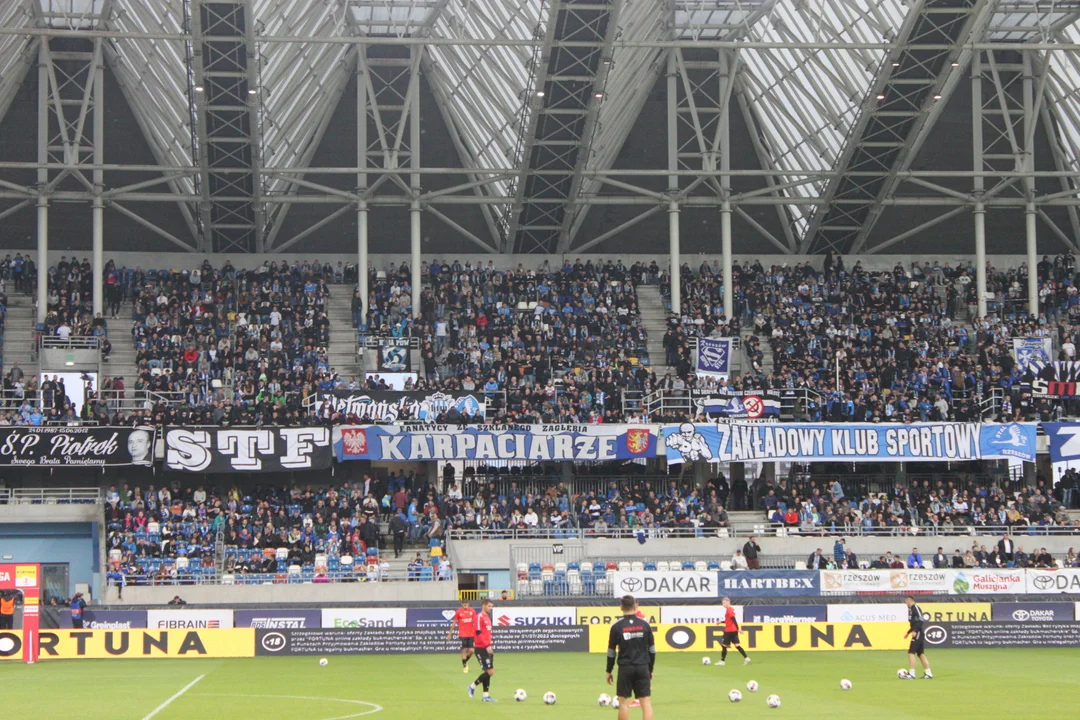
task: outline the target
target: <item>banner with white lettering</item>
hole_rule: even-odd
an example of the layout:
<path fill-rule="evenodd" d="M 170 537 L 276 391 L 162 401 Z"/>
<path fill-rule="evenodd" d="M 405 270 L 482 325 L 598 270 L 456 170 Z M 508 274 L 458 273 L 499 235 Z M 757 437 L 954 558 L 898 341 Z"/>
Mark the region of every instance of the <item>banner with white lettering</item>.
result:
<path fill-rule="evenodd" d="M 720 596 L 741 597 L 768 597 L 777 596 L 804 597 L 820 595 L 820 575 L 819 571 L 803 570 L 780 570 L 763 569 L 757 570 L 724 571 L 720 573 Z"/>
<path fill-rule="evenodd" d="M 256 427 L 246 428 L 204 427 L 167 427 L 165 431 L 165 464 L 168 469 L 195 472 L 215 473 L 288 471 L 329 468 L 332 461 L 330 429 L 325 427 Z"/>
<path fill-rule="evenodd" d="M 941 423 L 901 425 L 848 423 L 842 424 L 763 424 L 733 423 L 668 425 L 661 430 L 668 463 L 773 460 L 872 462 L 959 461 L 1013 456 L 1025 459 L 1034 455 L 1034 424 L 1016 423 L 1004 426 L 990 425 L 985 439 L 977 423 Z M 1006 428 L 998 437 L 999 428 Z"/>
<path fill-rule="evenodd" d="M 1013 353 L 1017 366 L 1023 368 L 1033 363 L 1044 363 L 1053 361 L 1053 346 L 1051 337 L 1012 337 Z"/>
<path fill-rule="evenodd" d="M 733 342 L 731 338 L 699 338 L 697 342 L 696 361 L 696 375 L 700 377 L 728 377 L 730 373 L 730 362 Z"/>
<path fill-rule="evenodd" d="M 392 423 L 402 421 L 419 421 L 434 423 L 447 413 L 454 414 L 464 422 L 482 422 L 486 412 L 486 397 L 480 393 L 467 393 L 416 391 L 401 392 L 381 390 L 338 390 L 328 393 L 319 393 L 319 404 L 328 403 L 332 411 L 345 415 L 349 422 L 360 424 Z"/>
<path fill-rule="evenodd" d="M 751 390 L 749 391 L 718 391 L 708 396 L 694 399 L 697 412 L 711 419 L 727 418 L 777 421 L 781 412 L 781 397 L 779 392 L 771 390 Z"/>
<path fill-rule="evenodd" d="M 55 467 L 97 467 L 101 466 L 152 465 L 156 430 L 153 426 L 123 427 L 16 426 L 0 429 L 0 466 Z"/>
<path fill-rule="evenodd" d="M 1073 460 L 1080 458 L 1080 423 L 1042 423 L 1042 427 L 1049 439 L 1050 458 L 1053 463 Z"/>
<path fill-rule="evenodd" d="M 612 585 L 613 597 L 632 595 L 637 598 L 719 598 L 718 583 L 718 576 L 716 572 L 668 571 L 619 571 L 614 573 Z"/>
<path fill-rule="evenodd" d="M 1026 367 L 1025 373 L 1021 379 L 1022 384 L 1030 384 L 1033 396 L 1060 399 L 1067 399 L 1080 397 L 1080 362 L 1074 361 L 1054 361 L 1052 362 L 1032 362 Z"/>
<path fill-rule="evenodd" d="M 340 461 L 351 460 L 412 461 L 435 460 L 615 460 L 656 457 L 658 426 L 646 425 L 585 425 L 460 426 L 448 425 L 434 425 L 417 430 L 395 426 L 337 426 L 333 428 L 333 445 L 336 458 Z"/>

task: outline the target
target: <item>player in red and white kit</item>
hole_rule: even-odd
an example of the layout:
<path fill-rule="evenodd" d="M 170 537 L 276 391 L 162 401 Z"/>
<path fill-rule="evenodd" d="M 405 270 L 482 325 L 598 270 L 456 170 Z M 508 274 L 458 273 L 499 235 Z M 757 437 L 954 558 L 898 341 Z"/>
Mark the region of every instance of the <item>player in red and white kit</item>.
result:
<path fill-rule="evenodd" d="M 455 613 L 452 619 L 447 637 L 448 640 L 452 638 L 455 625 L 458 629 L 458 634 L 461 644 L 461 657 L 464 673 L 468 673 L 468 662 L 474 653 L 475 644 L 474 640 L 476 628 L 476 611 L 471 608 L 467 600 L 461 600 L 461 606 Z"/>
<path fill-rule="evenodd" d="M 493 605 L 492 600 L 486 599 L 482 604 L 480 613 L 476 615 L 475 640 L 476 656 L 482 667 L 482 674 L 467 688 L 470 698 L 475 697 L 475 687 L 483 685 L 483 702 L 496 702 L 489 694 L 491 678 L 495 673 L 492 642 L 492 623 L 490 615 Z"/>
<path fill-rule="evenodd" d="M 725 665 L 726 655 L 732 644 L 744 658 L 744 665 L 748 665 L 751 661 L 747 654 L 739 642 L 739 626 L 736 617 L 735 609 L 731 604 L 729 597 L 723 597 L 722 602 L 725 609 L 724 634 L 723 638 L 721 642 L 722 648 L 721 660 L 717 664 L 721 666 Z"/>

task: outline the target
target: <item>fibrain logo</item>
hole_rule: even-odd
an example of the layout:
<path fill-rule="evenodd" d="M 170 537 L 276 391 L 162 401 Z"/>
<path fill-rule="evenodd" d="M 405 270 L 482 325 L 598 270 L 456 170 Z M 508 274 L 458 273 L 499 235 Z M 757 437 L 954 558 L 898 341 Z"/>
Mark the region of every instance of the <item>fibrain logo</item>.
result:
<path fill-rule="evenodd" d="M 623 578 L 621 582 L 621 587 L 623 592 L 632 594 L 641 590 L 643 584 L 640 578 L 630 577 L 628 578 Z"/>

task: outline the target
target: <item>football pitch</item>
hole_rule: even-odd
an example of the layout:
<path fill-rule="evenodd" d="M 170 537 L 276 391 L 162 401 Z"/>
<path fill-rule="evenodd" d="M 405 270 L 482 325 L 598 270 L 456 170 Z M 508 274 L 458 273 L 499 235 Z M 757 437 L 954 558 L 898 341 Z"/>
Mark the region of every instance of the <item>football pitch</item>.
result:
<path fill-rule="evenodd" d="M 0 664 L 1 712 L 3 718 L 78 718 L 82 720 L 185 720 L 244 717 L 271 717 L 283 720 L 341 720 L 365 717 L 381 720 L 429 717 L 521 719 L 616 718 L 616 711 L 596 705 L 599 694 L 613 691 L 604 682 L 604 657 L 596 654 L 497 654 L 497 673 L 491 686 L 497 705 L 468 699 L 466 685 L 480 673 L 474 659 L 466 676 L 454 655 L 403 655 L 332 657 L 324 668 L 314 656 L 215 660 L 91 660 L 42 662 L 32 666 L 11 662 Z M 733 652 L 726 667 L 702 666 L 700 654 L 660 654 L 653 686 L 655 717 L 681 720 L 774 717 L 783 713 L 804 719 L 885 718 L 980 718 L 1067 718 L 1080 703 L 1080 676 L 1075 649 L 1003 649 L 999 650 L 941 650 L 932 652 L 935 680 L 900 681 L 895 672 L 907 662 L 903 652 L 855 652 L 759 653 L 747 668 Z M 766 707 L 766 696 L 776 693 L 783 701 L 779 710 Z M 558 694 L 555 706 L 544 706 L 541 696 L 549 690 Z M 740 689 L 744 699 L 736 705 L 726 699 L 730 689 Z M 525 688 L 529 698 L 521 704 L 512 699 L 515 688 Z M 761 685 L 757 693 L 748 693 L 745 683 L 753 678 Z M 845 693 L 838 685 L 843 677 L 855 685 Z"/>

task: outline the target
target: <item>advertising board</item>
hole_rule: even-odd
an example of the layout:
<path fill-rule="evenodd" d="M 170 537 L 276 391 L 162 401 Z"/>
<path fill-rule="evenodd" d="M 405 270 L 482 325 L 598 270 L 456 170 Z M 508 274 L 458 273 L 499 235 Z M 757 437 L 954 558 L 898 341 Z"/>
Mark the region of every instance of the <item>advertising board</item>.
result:
<path fill-rule="evenodd" d="M 444 628 L 379 627 L 360 630 L 328 629 L 310 630 L 257 630 L 254 651 L 257 656 L 312 655 L 402 654 L 409 653 L 455 653 L 460 651 L 460 643 L 456 638 L 448 639 Z M 588 647 L 588 628 L 577 626 L 564 627 L 493 627 L 493 646 L 500 652 L 585 652 Z"/>

